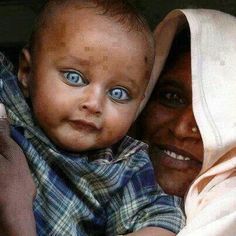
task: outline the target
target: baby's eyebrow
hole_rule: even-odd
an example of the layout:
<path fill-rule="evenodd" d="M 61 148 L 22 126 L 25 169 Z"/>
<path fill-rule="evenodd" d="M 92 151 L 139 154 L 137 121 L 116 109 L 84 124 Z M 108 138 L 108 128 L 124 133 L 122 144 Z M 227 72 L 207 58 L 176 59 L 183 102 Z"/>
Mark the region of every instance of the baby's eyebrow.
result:
<path fill-rule="evenodd" d="M 123 82 L 129 85 L 129 86 L 135 94 L 140 92 L 140 87 L 136 80 L 128 76 L 123 80 L 126 82 Z"/>
<path fill-rule="evenodd" d="M 56 61 L 57 63 L 66 62 L 73 64 L 80 65 L 90 65 L 90 60 L 80 58 L 80 57 L 75 56 L 71 55 L 66 55 L 68 56 L 59 57 Z"/>

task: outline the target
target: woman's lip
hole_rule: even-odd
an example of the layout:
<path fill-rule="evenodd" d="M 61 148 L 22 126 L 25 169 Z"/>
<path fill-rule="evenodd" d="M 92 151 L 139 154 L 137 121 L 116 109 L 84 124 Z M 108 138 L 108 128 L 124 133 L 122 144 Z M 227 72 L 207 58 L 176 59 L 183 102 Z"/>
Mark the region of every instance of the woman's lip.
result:
<path fill-rule="evenodd" d="M 178 154 L 176 155 L 181 155 L 181 156 L 190 158 L 190 160 L 193 160 L 197 162 L 201 163 L 203 162 L 198 159 L 201 159 L 197 157 L 191 153 L 187 151 L 182 149 L 175 146 L 169 145 L 156 145 L 157 148 L 161 150 L 165 150 Z"/>
<path fill-rule="evenodd" d="M 154 151 L 157 156 L 153 158 L 158 158 L 158 164 L 164 166 L 169 167 L 167 168 L 175 169 L 180 171 L 184 171 L 190 169 L 196 169 L 200 171 L 202 164 L 199 160 L 196 159 L 196 157 L 192 158 L 190 158 L 194 156 L 191 154 L 181 149 L 171 146 L 155 146 L 152 151 Z M 188 157 L 191 159 L 187 160 L 180 160 L 169 155 L 168 155 L 166 151 L 169 151 L 176 154 L 176 155 L 180 155 L 184 157 Z"/>
<path fill-rule="evenodd" d="M 84 120 L 70 120 L 69 122 L 71 123 L 74 128 L 79 129 L 84 129 L 90 131 L 99 131 L 101 128 L 97 125 L 95 123 Z"/>

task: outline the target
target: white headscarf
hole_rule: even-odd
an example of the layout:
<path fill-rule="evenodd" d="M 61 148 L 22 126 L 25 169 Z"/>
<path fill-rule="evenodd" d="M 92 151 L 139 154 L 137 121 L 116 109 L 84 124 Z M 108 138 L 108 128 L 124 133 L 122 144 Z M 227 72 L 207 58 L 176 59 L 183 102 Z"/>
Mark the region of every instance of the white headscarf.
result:
<path fill-rule="evenodd" d="M 168 54 L 173 39 L 180 26 L 187 22 L 189 24 L 191 35 L 191 63 L 192 79 L 193 109 L 195 118 L 201 134 L 204 146 L 204 158 L 202 170 L 192 185 L 186 197 L 185 208 L 187 219 L 187 226 L 177 235 L 182 236 L 236 236 L 236 18 L 225 13 L 213 10 L 199 9 L 176 10 L 167 15 L 167 16 L 155 30 L 156 45 L 156 60 L 152 76 L 158 77 Z"/>

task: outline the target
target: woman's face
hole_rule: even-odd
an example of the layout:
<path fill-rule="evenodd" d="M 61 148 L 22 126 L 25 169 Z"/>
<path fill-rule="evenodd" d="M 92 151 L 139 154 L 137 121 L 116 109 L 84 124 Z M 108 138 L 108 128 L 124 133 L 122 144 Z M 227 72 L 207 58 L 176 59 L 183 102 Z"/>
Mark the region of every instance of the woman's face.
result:
<path fill-rule="evenodd" d="M 150 100 L 143 114 L 142 124 L 143 136 L 144 140 L 150 144 L 150 153 L 154 166 L 157 180 L 165 192 L 183 197 L 190 185 L 201 169 L 203 157 L 203 143 L 193 114 L 192 105 L 191 70 L 191 64 L 190 51 L 179 55 L 169 68 L 165 69 L 161 76 Z"/>

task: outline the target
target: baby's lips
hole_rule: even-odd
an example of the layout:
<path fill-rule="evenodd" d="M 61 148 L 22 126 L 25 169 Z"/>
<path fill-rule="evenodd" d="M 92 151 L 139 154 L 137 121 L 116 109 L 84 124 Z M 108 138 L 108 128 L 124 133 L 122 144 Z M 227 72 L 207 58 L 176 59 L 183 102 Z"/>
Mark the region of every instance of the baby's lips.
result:
<path fill-rule="evenodd" d="M 6 109 L 5 111 L 5 107 L 1 102 L 0 104 L 0 119 L 6 119 L 7 118 Z"/>

